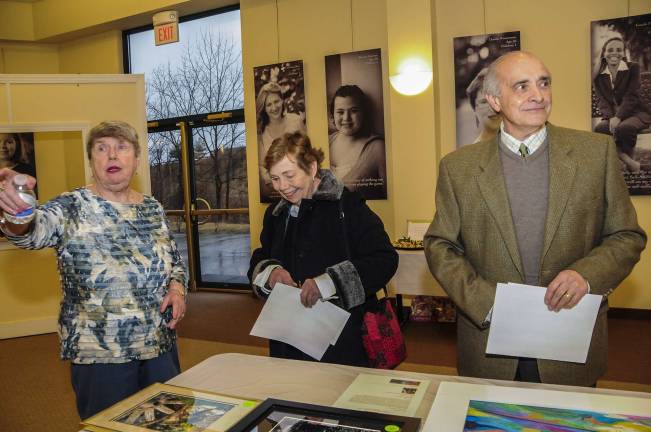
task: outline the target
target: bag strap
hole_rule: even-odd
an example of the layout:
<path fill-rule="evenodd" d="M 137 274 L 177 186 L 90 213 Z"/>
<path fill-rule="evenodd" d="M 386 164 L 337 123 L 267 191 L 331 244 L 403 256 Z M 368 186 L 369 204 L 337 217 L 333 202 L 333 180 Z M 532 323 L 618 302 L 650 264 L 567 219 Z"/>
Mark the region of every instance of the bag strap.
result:
<path fill-rule="evenodd" d="M 343 207 L 343 199 L 338 199 L 339 214 L 339 218 L 341 222 L 342 227 L 342 231 L 344 239 L 343 242 L 346 258 L 350 260 L 351 257 L 346 225 L 345 214 Z M 386 286 L 383 286 L 382 289 L 385 295 L 385 299 L 389 297 L 388 292 Z"/>

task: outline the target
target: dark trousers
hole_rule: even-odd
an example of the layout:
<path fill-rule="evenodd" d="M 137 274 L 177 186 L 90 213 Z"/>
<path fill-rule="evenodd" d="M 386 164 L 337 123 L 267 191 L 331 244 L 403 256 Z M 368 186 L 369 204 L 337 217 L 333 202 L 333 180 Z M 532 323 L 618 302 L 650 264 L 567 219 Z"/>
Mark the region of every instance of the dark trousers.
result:
<path fill-rule="evenodd" d="M 615 128 L 614 139 L 617 147 L 619 151 L 628 154 L 632 159 L 634 156 L 634 149 L 639 131 L 649 126 L 638 117 L 632 116 L 620 122 L 620 124 Z M 603 120 L 595 126 L 595 132 L 603 133 L 612 135 L 609 129 L 609 120 Z"/>
<path fill-rule="evenodd" d="M 519 358 L 515 378 L 514 376 L 514 381 L 540 383 L 541 381 L 537 364 L 537 360 L 532 358 Z"/>
<path fill-rule="evenodd" d="M 171 350 L 152 359 L 146 360 L 135 360 L 125 363 L 71 364 L 71 379 L 76 398 L 77 409 L 81 419 L 85 419 L 101 411 L 156 382 L 164 382 L 179 374 L 180 368 L 177 349 L 175 344 Z"/>

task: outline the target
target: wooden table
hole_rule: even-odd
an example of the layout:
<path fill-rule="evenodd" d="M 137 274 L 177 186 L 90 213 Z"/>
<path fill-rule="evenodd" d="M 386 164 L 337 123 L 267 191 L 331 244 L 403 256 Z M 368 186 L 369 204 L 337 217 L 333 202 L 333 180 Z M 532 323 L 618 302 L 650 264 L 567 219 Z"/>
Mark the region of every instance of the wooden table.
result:
<path fill-rule="evenodd" d="M 440 382 L 447 381 L 501 386 L 535 388 L 572 392 L 605 394 L 644 398 L 651 400 L 651 393 L 646 393 L 567 386 L 524 383 L 463 377 L 436 375 L 402 371 L 372 369 L 321 363 L 300 361 L 233 353 L 214 355 L 172 379 L 167 383 L 196 389 L 221 393 L 242 398 L 265 399 L 271 397 L 281 399 L 331 406 L 352 382 L 359 373 L 377 374 L 427 380 L 431 382 L 423 401 L 415 414 L 424 421 L 429 412 Z"/>

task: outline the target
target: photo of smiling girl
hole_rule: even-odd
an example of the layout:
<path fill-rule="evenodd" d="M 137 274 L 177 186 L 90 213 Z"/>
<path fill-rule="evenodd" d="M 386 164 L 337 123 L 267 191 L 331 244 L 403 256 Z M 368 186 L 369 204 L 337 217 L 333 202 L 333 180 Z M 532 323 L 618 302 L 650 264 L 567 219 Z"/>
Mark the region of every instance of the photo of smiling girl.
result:
<path fill-rule="evenodd" d="M 330 166 L 333 173 L 351 190 L 367 191 L 367 199 L 383 193 L 386 198 L 386 174 L 385 143 L 383 137 L 374 132 L 371 126 L 369 116 L 370 110 L 367 98 L 360 88 L 355 85 L 343 85 L 336 91 L 330 106 L 330 114 L 336 129 L 329 137 L 330 159 Z M 377 186 L 384 186 L 384 192 Z"/>
<path fill-rule="evenodd" d="M 385 142 L 383 135 L 384 125 L 382 94 L 382 70 L 380 50 L 375 49 L 330 56 L 326 56 L 326 81 L 328 100 L 329 146 L 330 168 L 334 175 L 351 191 L 358 191 L 365 199 L 387 199 L 386 155 Z"/>

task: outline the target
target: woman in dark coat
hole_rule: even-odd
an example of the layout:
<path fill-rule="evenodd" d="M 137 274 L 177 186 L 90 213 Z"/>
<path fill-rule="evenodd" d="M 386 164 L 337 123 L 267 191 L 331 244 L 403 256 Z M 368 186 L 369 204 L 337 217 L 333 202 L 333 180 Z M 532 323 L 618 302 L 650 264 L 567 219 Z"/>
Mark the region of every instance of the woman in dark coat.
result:
<path fill-rule="evenodd" d="M 651 112 L 642 99 L 640 93 L 640 68 L 637 63 L 626 61 L 624 41 L 618 37 L 614 37 L 605 42 L 602 48 L 600 59 L 594 74 L 594 90 L 599 99 L 598 106 L 602 116 L 601 122 L 594 127 L 596 132 L 613 135 L 618 149 L 618 156 L 629 172 L 640 172 L 640 163 L 634 159 L 634 150 L 638 133 L 651 125 Z"/>
<path fill-rule="evenodd" d="M 362 319 L 367 305 L 377 301 L 376 292 L 385 286 L 397 269 L 398 258 L 380 219 L 367 205 L 358 193 L 348 191 L 329 170 L 319 169 L 324 156 L 321 150 L 312 148 L 309 138 L 300 132 L 286 134 L 274 141 L 265 158 L 265 167 L 269 171 L 273 187 L 282 197 L 279 203 L 270 205 L 265 213 L 261 238 L 261 247 L 254 251 L 248 276 L 258 297 L 266 298 L 277 282 L 297 287 L 301 292 L 301 302 L 306 307 L 312 307 L 316 302 L 335 296 L 334 303 L 352 313 L 336 344 L 328 348 L 321 361 L 349 365 L 368 366 L 368 359 L 362 343 Z M 275 357 L 316 361 L 295 348 L 280 341 L 270 340 L 270 356 Z"/>

